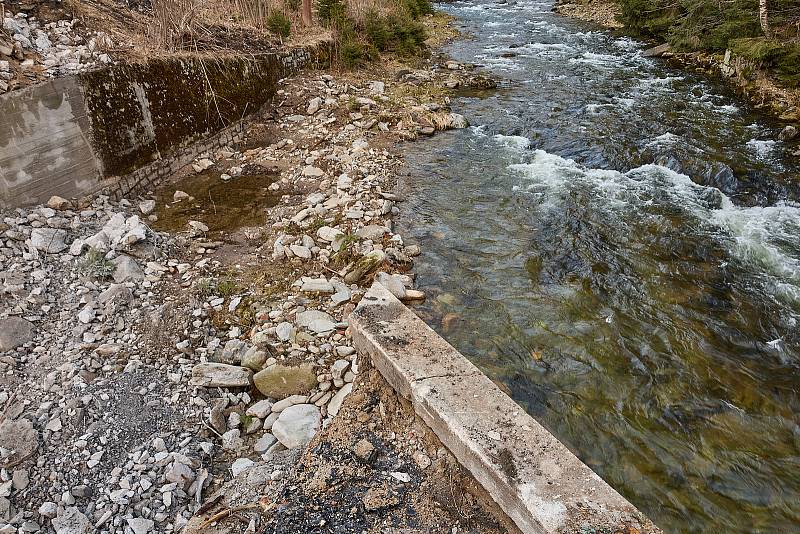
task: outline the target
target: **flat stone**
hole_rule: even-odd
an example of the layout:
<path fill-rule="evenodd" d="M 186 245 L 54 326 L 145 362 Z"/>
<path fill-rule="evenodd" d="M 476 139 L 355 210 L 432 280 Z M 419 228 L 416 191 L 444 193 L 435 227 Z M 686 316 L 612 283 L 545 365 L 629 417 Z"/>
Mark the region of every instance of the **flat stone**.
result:
<path fill-rule="evenodd" d="M 63 229 L 43 228 L 34 228 L 31 234 L 30 241 L 33 248 L 50 254 L 59 253 L 67 249 L 68 245 L 64 242 L 67 236 L 67 232 Z"/>
<path fill-rule="evenodd" d="M 282 411 L 291 406 L 298 404 L 304 404 L 308 402 L 308 396 L 304 395 L 293 395 L 273 404 L 272 411 L 274 415 Z M 265 429 L 267 426 L 267 421 L 265 421 Z"/>
<path fill-rule="evenodd" d="M 196 386 L 215 387 L 250 387 L 252 380 L 252 370 L 244 367 L 218 363 L 202 363 L 194 366 L 192 370 L 192 377 L 189 384 Z"/>
<path fill-rule="evenodd" d="M 313 292 L 329 294 L 334 293 L 333 285 L 325 278 L 316 278 L 303 277 L 302 279 L 301 292 Z"/>
<path fill-rule="evenodd" d="M 352 392 L 353 384 L 351 383 L 346 383 L 333 397 L 328 404 L 327 411 L 330 416 L 335 416 L 337 415 L 346 396 Z"/>
<path fill-rule="evenodd" d="M 264 365 L 268 358 L 267 352 L 258 349 L 257 347 L 250 347 L 241 358 L 241 365 L 250 369 L 257 373 Z"/>
<path fill-rule="evenodd" d="M 357 236 L 363 239 L 368 239 L 377 242 L 383 239 L 383 236 L 389 231 L 386 227 L 378 225 L 368 225 L 356 231 Z"/>
<path fill-rule="evenodd" d="M 233 476 L 235 477 L 249 470 L 256 465 L 255 462 L 247 458 L 237 458 L 231 465 L 231 471 Z"/>
<path fill-rule="evenodd" d="M 310 259 L 312 256 L 311 250 L 305 246 L 299 245 L 290 245 L 289 248 L 294 255 L 302 259 Z M 307 289 L 301 289 L 304 291 L 310 291 Z"/>
<path fill-rule="evenodd" d="M 320 168 L 308 165 L 304 168 L 302 172 L 303 176 L 310 177 L 319 177 L 324 176 L 324 171 Z"/>
<path fill-rule="evenodd" d="M 265 452 L 277 442 L 277 438 L 270 433 L 266 433 L 258 439 L 254 445 L 253 449 L 255 453 L 262 454 Z"/>
<path fill-rule="evenodd" d="M 286 447 L 290 449 L 303 446 L 309 442 L 316 434 L 320 427 L 320 411 L 318 407 L 310 404 L 300 404 L 291 406 L 282 411 L 277 421 L 273 424 L 272 431 L 273 435 Z"/>
<path fill-rule="evenodd" d="M 317 235 L 321 240 L 332 243 L 338 239 L 342 238 L 345 234 L 340 230 L 327 226 L 323 226 L 317 230 Z"/>
<path fill-rule="evenodd" d="M 288 322 L 282 322 L 277 325 L 276 330 L 276 335 L 280 341 L 291 341 L 294 337 L 295 333 L 295 329 L 293 324 Z"/>
<path fill-rule="evenodd" d="M 387 289 L 397 298 L 401 300 L 405 299 L 406 295 L 406 289 L 401 277 L 397 275 L 393 275 L 381 272 L 376 275 L 375 280 L 377 282 Z"/>
<path fill-rule="evenodd" d="M 331 374 L 334 379 L 340 379 L 348 368 L 350 366 L 350 362 L 348 360 L 340 359 L 334 362 L 331 366 Z"/>
<path fill-rule="evenodd" d="M 117 257 L 112 260 L 116 267 L 113 276 L 114 281 L 119 284 L 130 281 L 139 281 L 144 279 L 144 273 L 138 263 L 130 256 L 124 254 Z"/>
<path fill-rule="evenodd" d="M 32 341 L 34 336 L 34 326 L 31 322 L 19 317 L 10 317 L 0 321 L 0 352 L 8 351 Z"/>
<path fill-rule="evenodd" d="M 152 530 L 154 526 L 154 521 L 149 519 L 141 518 L 127 518 L 126 521 L 128 525 L 135 534 L 146 534 Z"/>
<path fill-rule="evenodd" d="M 307 393 L 317 385 L 316 375 L 310 365 L 301 365 L 296 367 L 279 364 L 274 364 L 256 373 L 253 379 L 255 386 L 264 396 L 276 399 L 283 399 L 293 395 Z"/>
<path fill-rule="evenodd" d="M 296 319 L 297 325 L 304 328 L 310 328 L 313 322 L 320 321 L 328 322 L 333 325 L 335 324 L 332 317 L 327 313 L 317 310 L 307 310 L 297 314 Z M 334 328 L 332 325 L 330 330 Z"/>
<path fill-rule="evenodd" d="M 246 415 L 253 417 L 257 417 L 263 419 L 269 415 L 272 410 L 273 402 L 267 399 L 263 399 L 255 403 L 249 407 L 246 411 Z"/>
<path fill-rule="evenodd" d="M 88 533 L 90 528 L 90 523 L 88 518 L 75 507 L 67 507 L 61 514 L 52 520 L 52 525 L 57 534 L 79 534 Z"/>

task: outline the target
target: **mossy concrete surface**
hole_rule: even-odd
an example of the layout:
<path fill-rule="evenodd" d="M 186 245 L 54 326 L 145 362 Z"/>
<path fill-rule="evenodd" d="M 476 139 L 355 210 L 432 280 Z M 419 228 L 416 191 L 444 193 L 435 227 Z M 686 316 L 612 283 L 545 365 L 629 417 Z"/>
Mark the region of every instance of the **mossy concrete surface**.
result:
<path fill-rule="evenodd" d="M 375 366 L 398 393 L 411 401 L 415 410 L 438 437 L 524 533 L 620 532 L 660 533 L 661 530 L 575 456 L 557 439 L 528 414 L 461 354 L 437 334 L 382 286 L 376 282 L 361 301 L 349 318 L 355 346 L 361 355 L 368 355 Z"/>

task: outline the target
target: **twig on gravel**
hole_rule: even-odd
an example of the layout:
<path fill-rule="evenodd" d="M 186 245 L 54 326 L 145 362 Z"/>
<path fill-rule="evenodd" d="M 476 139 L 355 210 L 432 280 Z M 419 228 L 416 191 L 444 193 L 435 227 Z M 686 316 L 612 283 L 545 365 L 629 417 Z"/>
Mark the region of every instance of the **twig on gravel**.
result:
<path fill-rule="evenodd" d="M 222 439 L 222 435 L 218 432 L 211 426 L 207 423 L 206 423 L 205 419 L 201 418 L 201 421 L 205 427 L 212 431 L 215 435 Z"/>
<path fill-rule="evenodd" d="M 217 513 L 213 515 L 199 526 L 199 531 L 208 526 L 212 523 L 225 518 L 237 512 L 253 509 L 259 508 L 259 504 L 255 503 L 251 503 L 251 504 L 230 508 Z"/>

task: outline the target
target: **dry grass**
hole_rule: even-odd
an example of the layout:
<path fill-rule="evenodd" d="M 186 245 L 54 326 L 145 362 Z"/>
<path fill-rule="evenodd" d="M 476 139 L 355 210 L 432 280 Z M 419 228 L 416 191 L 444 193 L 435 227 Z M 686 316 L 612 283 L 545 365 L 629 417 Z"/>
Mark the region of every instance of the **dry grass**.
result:
<path fill-rule="evenodd" d="M 198 28 L 200 15 L 205 0 L 152 0 L 154 23 L 152 27 L 153 37 L 160 46 L 168 50 L 182 49 L 193 40 Z"/>

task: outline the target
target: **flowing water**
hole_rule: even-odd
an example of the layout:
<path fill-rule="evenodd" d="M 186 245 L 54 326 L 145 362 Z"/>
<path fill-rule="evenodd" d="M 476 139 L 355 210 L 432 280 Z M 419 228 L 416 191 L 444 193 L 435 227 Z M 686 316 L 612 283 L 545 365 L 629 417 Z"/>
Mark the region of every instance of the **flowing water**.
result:
<path fill-rule="evenodd" d="M 720 83 L 642 56 L 643 44 L 552 14 L 550 2 L 531 0 L 501 3 L 476 0 L 444 4 L 473 38 L 454 43 L 447 51 L 458 60 L 477 63 L 509 82 L 494 94 L 456 98 L 454 108 L 471 119 L 473 126 L 409 146 L 410 178 L 402 227 L 425 251 L 416 264 L 419 285 L 431 296 L 418 312 L 612 485 L 669 532 L 800 532 L 800 240 L 799 165 L 788 153 L 798 147 L 777 142 L 777 126 L 748 108 Z"/>

